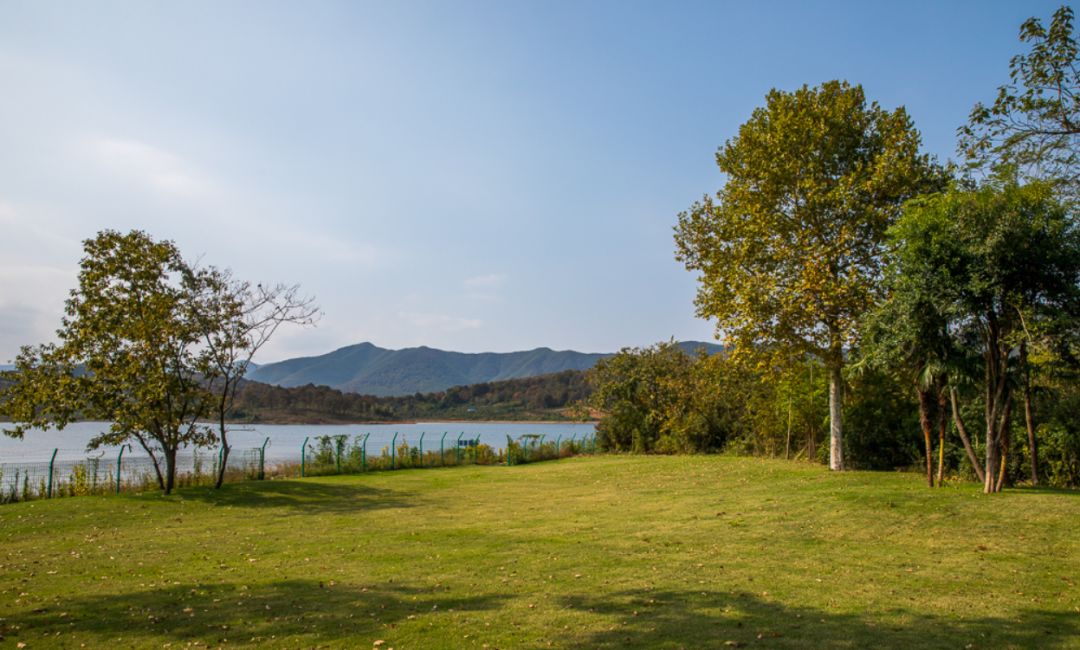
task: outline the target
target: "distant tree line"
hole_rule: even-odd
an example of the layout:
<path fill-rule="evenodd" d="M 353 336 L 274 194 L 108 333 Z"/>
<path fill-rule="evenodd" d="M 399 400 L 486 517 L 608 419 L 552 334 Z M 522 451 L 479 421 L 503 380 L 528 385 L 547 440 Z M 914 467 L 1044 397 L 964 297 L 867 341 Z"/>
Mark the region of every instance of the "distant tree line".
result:
<path fill-rule="evenodd" d="M 438 392 L 392 397 L 380 397 L 342 392 L 328 387 L 311 385 L 287 388 L 254 382 L 243 382 L 229 416 L 232 420 L 287 422 L 356 422 L 413 420 L 418 419 L 515 420 L 567 419 L 580 417 L 582 413 L 574 407 L 587 399 L 590 390 L 583 371 L 569 370 L 562 372 L 532 377 L 454 387 Z"/>

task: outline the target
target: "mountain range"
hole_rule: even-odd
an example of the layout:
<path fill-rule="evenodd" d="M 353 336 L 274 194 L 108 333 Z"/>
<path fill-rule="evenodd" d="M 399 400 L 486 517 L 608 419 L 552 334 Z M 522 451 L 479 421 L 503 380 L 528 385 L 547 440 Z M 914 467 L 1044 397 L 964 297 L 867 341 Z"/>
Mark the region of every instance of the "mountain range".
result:
<path fill-rule="evenodd" d="M 465 353 L 445 351 L 424 346 L 397 350 L 385 349 L 364 341 L 320 356 L 297 358 L 258 366 L 246 376 L 249 380 L 285 387 L 295 387 L 311 384 L 331 387 L 344 392 L 374 395 L 383 397 L 442 391 L 450 387 L 537 376 L 569 370 L 586 370 L 611 353 L 585 353 L 574 351 L 557 351 L 545 348 L 506 353 Z M 679 343 L 680 347 L 690 354 L 703 347 L 711 354 L 723 350 L 721 345 L 692 341 Z"/>

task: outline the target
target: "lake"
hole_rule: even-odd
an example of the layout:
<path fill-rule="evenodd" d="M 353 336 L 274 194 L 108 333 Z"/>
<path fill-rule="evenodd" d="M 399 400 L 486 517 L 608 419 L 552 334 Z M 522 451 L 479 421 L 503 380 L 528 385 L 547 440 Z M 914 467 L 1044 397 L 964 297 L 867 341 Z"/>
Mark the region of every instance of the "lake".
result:
<path fill-rule="evenodd" d="M 324 425 L 231 425 L 229 437 L 234 454 L 260 447 L 267 438 L 266 461 L 275 462 L 299 459 L 301 447 L 307 436 L 313 441 L 319 436 L 347 435 L 351 437 L 370 433 L 367 453 L 376 454 L 398 434 L 397 444 L 407 441 L 412 447 L 418 444 L 423 433 L 425 449 L 437 449 L 442 435 L 446 433 L 446 449 L 453 448 L 460 433 L 462 439 L 475 439 L 496 449 L 504 449 L 507 435 L 513 438 L 526 434 L 546 435 L 546 441 L 553 441 L 560 435 L 567 440 L 574 436 L 579 440 L 595 433 L 593 423 L 551 423 L 529 422 L 497 423 L 475 422 L 421 422 L 419 423 Z M 0 465 L 48 462 L 55 448 L 57 461 L 73 461 L 100 456 L 111 459 L 118 454 L 119 448 L 107 447 L 91 452 L 86 451 L 87 442 L 109 427 L 107 422 L 78 422 L 70 425 L 62 431 L 50 430 L 28 432 L 22 440 L 0 435 Z M 145 455 L 136 445 L 124 455 Z"/>

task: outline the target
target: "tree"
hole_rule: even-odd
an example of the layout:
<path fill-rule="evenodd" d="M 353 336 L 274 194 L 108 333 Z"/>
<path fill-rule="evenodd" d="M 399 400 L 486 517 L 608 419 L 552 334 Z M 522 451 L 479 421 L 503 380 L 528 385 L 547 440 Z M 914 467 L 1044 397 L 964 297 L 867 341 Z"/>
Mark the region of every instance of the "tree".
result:
<path fill-rule="evenodd" d="M 1037 18 L 1032 17 L 1022 24 L 1019 35 L 1021 41 L 1031 45 L 1028 52 L 1014 56 L 1010 62 L 1010 83 L 1000 86 L 992 106 L 976 103 L 970 114 L 968 124 L 959 128 L 959 151 L 972 168 L 990 171 L 999 166 L 1014 166 L 1027 178 L 1049 180 L 1059 184 L 1059 191 L 1075 200 L 1080 192 L 1080 159 L 1077 154 L 1080 143 L 1080 53 L 1073 29 L 1073 9 L 1063 5 L 1054 13 L 1048 28 Z"/>
<path fill-rule="evenodd" d="M 727 181 L 714 199 L 708 196 L 679 215 L 675 236 L 678 258 L 689 270 L 701 272 L 696 304 L 699 316 L 716 318 L 718 334 L 722 332 L 735 350 L 768 349 L 790 356 L 811 354 L 823 359 L 830 376 L 830 468 L 843 469 L 841 408 L 846 350 L 856 341 L 856 321 L 878 298 L 884 236 L 905 200 L 939 184 L 941 176 L 927 156 L 918 154 L 920 139 L 903 107 L 887 112 L 874 103 L 868 105 L 861 87 L 834 80 L 816 88 L 804 87 L 792 93 L 771 90 L 762 106 L 717 153 L 716 162 Z"/>
<path fill-rule="evenodd" d="M 217 424 L 217 436 L 221 446 L 220 460 L 214 487 L 219 490 L 224 480 L 230 452 L 227 418 L 234 408 L 238 390 L 254 356 L 285 323 L 309 327 L 316 322 L 319 312 L 312 298 L 300 295 L 298 285 L 289 286 L 281 284 L 270 287 L 239 280 L 233 277 L 230 271 L 211 267 L 195 271 L 200 291 L 193 299 L 191 316 L 197 323 L 205 349 L 200 357 L 199 370 L 205 378 L 208 390 L 213 396 L 211 411 Z"/>
<path fill-rule="evenodd" d="M 15 381 L 0 394 L 0 411 L 15 423 L 4 433 L 20 437 L 30 428 L 60 427 L 80 417 L 110 421 L 110 429 L 89 442 L 90 449 L 136 441 L 150 457 L 163 492 L 170 493 L 175 485 L 177 452 L 185 446 L 208 446 L 218 441 L 218 434 L 203 420 L 211 414 L 220 415 L 219 430 L 225 443 L 224 413 L 231 404 L 250 357 L 283 322 L 305 321 L 314 315 L 309 300 L 297 300 L 295 288 L 262 289 L 234 281 L 229 273 L 212 268 L 198 269 L 185 262 L 173 242 L 156 241 L 144 232 L 104 231 L 86 242 L 77 286 L 66 303 L 57 343 L 23 348 L 16 360 Z"/>
<path fill-rule="evenodd" d="M 1080 312 L 1080 233 L 1064 206 L 1054 199 L 1051 185 L 1044 183 L 1019 184 L 1015 179 L 996 179 L 977 189 L 955 187 L 947 192 L 911 202 L 895 229 L 899 259 L 912 262 L 902 273 L 934 285 L 935 305 L 947 321 L 947 332 L 954 350 L 967 351 L 970 383 L 981 384 L 985 429 L 985 452 L 981 476 L 985 492 L 997 492 L 1003 487 L 1016 385 L 1022 385 L 1021 353 L 1035 331 L 1043 342 L 1066 341 Z M 972 450 L 958 404 L 958 380 L 949 388 L 954 420 L 977 473 L 979 463 Z M 917 344 L 929 349 L 936 345 L 928 336 Z"/>
<path fill-rule="evenodd" d="M 885 299 L 868 313 L 862 326 L 863 334 L 860 349 L 860 364 L 900 376 L 902 382 L 913 387 L 918 407 L 919 423 L 923 438 L 927 480 L 930 487 L 934 487 L 933 437 L 936 428 L 938 435 L 938 459 L 937 480 L 940 485 L 944 471 L 944 442 L 948 418 L 948 383 L 950 366 L 957 363 L 958 352 L 949 331 L 949 319 L 941 307 L 950 287 L 942 286 L 942 275 L 931 266 L 952 253 L 947 224 L 931 215 L 910 211 L 888 231 L 892 252 L 888 257 L 884 283 Z M 978 469 L 970 444 L 965 437 L 965 445 L 977 473 Z M 944 254 L 936 248 L 940 246 L 948 247 Z"/>
<path fill-rule="evenodd" d="M 4 411 L 17 424 L 4 432 L 21 437 L 28 428 L 53 425 L 60 429 L 77 417 L 107 420 L 111 427 L 88 443 L 91 449 L 104 445 L 119 445 L 134 439 L 150 456 L 161 488 L 168 494 L 175 484 L 177 451 L 181 446 L 210 444 L 215 438 L 211 429 L 198 421 L 205 413 L 208 394 L 202 382 L 196 357 L 200 332 L 187 312 L 196 280 L 171 242 L 156 242 L 143 232 L 104 231 L 85 243 L 78 284 L 67 301 L 57 343 L 23 348 L 16 360 L 17 382 L 5 392 Z"/>
<path fill-rule="evenodd" d="M 627 348 L 610 357 L 602 359 L 588 373 L 588 380 L 593 389 L 589 404 L 603 415 L 597 427 L 597 438 L 604 449 L 615 451 L 674 453 L 714 452 L 720 450 L 744 424 L 745 401 L 740 401 L 742 388 L 749 383 L 721 354 L 709 355 L 702 352 L 695 356 L 687 355 L 675 342 L 664 342 L 646 348 L 634 349 Z"/>
<path fill-rule="evenodd" d="M 588 373 L 588 381 L 593 390 L 589 401 L 591 406 L 604 414 L 597 428 L 597 437 L 603 449 L 615 451 L 650 452 L 655 450 L 664 433 L 666 418 L 681 398 L 677 389 L 688 381 L 692 360 L 672 341 L 641 349 L 624 348 L 611 357 L 602 359 Z"/>

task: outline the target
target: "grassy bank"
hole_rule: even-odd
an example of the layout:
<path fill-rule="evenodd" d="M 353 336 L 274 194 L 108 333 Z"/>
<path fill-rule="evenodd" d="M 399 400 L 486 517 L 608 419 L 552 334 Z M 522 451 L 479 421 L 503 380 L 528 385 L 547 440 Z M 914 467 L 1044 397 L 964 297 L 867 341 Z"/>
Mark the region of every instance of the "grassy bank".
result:
<path fill-rule="evenodd" d="M 278 646 L 416 648 L 615 647 L 1080 647 L 1080 493 L 1020 490 L 986 498 L 969 484 L 929 491 L 917 476 L 875 473 L 834 474 L 804 464 L 721 457 L 596 457 L 513 467 L 471 467 L 228 485 L 221 493 L 195 487 L 166 498 L 155 494 L 79 498 L 0 507 L 0 645 L 34 647 Z"/>

